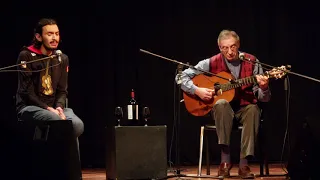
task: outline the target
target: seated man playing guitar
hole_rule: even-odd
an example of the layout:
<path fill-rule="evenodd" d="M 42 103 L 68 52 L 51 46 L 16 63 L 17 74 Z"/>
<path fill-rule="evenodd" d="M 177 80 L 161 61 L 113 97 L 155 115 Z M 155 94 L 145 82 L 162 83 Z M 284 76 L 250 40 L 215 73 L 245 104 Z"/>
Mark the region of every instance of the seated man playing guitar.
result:
<path fill-rule="evenodd" d="M 221 53 L 217 54 L 210 58 L 202 60 L 195 66 L 198 70 L 191 68 L 185 69 L 181 75 L 181 88 L 184 92 L 185 101 L 188 111 L 197 115 L 204 115 L 211 110 L 215 122 L 218 138 L 218 142 L 221 147 L 221 163 L 218 172 L 218 176 L 222 177 L 226 177 L 230 176 L 230 170 L 232 166 L 230 160 L 230 152 L 229 148 L 231 131 L 234 119 L 237 119 L 243 126 L 241 141 L 241 147 L 239 168 L 238 173 L 241 178 L 254 178 L 254 176 L 249 168 L 247 158 L 254 155 L 254 147 L 255 141 L 258 131 L 260 115 L 260 110 L 257 104 L 258 101 L 269 102 L 271 95 L 269 88 L 269 77 L 266 75 L 261 75 L 263 70 L 257 59 L 253 55 L 243 52 L 239 52 L 240 42 L 239 36 L 234 31 L 226 30 L 222 30 L 218 37 L 218 45 Z M 227 88 L 228 83 L 219 87 L 214 81 L 209 82 L 207 86 L 196 83 L 196 76 L 203 75 L 203 71 L 215 74 L 220 74 L 226 78 L 230 74 L 236 83 L 240 84 L 244 82 L 245 85 L 233 88 L 229 81 L 230 88 Z M 199 100 L 202 102 L 194 104 L 201 105 L 206 105 L 206 107 L 198 110 L 187 106 L 188 99 Z M 240 53 L 249 59 L 253 62 L 242 61 L 239 57 Z M 211 77 L 220 82 L 227 81 L 218 77 Z M 219 96 L 225 94 L 225 98 L 218 98 Z M 176 82 L 178 82 L 179 75 L 177 75 Z M 212 104 L 212 106 L 208 108 L 207 104 Z M 213 89 L 208 86 L 215 86 Z"/>

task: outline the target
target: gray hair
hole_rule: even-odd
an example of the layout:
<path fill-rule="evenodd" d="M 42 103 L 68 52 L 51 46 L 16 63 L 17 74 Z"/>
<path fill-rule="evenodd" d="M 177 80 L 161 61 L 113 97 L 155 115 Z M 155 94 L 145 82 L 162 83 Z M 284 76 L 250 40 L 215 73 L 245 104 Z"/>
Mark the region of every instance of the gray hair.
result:
<path fill-rule="evenodd" d="M 231 30 L 222 30 L 219 35 L 217 41 L 219 45 L 220 43 L 220 41 L 224 39 L 226 39 L 230 37 L 232 37 L 236 39 L 238 43 L 239 41 L 240 43 L 240 38 L 236 32 Z"/>

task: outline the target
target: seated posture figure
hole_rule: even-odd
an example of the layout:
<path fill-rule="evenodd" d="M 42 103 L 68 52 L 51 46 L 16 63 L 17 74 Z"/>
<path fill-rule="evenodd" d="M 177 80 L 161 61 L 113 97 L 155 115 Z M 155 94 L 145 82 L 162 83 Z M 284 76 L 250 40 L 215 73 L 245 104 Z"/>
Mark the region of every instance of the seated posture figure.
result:
<path fill-rule="evenodd" d="M 68 77 L 69 59 L 67 55 L 63 54 L 57 50 L 60 39 L 60 34 L 58 26 L 55 20 L 51 19 L 41 19 L 37 24 L 34 30 L 34 35 L 32 44 L 22 49 L 18 57 L 18 64 L 23 63 L 27 63 L 18 67 L 19 71 L 18 76 L 18 87 L 16 95 L 16 110 L 18 119 L 23 121 L 34 120 L 41 120 L 45 121 L 56 120 L 71 120 L 72 122 L 75 136 L 77 138 L 84 132 L 84 125 L 82 120 L 77 116 L 75 114 L 71 108 L 65 108 L 66 99 L 67 97 Z M 29 63 L 27 62 L 51 56 L 55 58 L 48 59 Z"/>
<path fill-rule="evenodd" d="M 230 148 L 229 150 L 231 131 L 232 131 L 233 121 L 236 120 L 243 125 L 241 140 L 241 147 L 239 168 L 238 173 L 241 178 L 253 178 L 254 176 L 248 165 L 248 158 L 254 156 L 254 150 L 255 142 L 258 131 L 260 116 L 260 110 L 257 104 L 258 101 L 267 102 L 270 100 L 271 94 L 269 88 L 269 80 L 267 76 L 261 75 L 263 72 L 262 66 L 258 63 L 251 63 L 239 60 L 239 53 L 243 54 L 251 59 L 252 62 L 258 62 L 257 58 L 251 54 L 239 51 L 240 43 L 240 39 L 236 32 L 229 30 L 222 30 L 218 37 L 218 46 L 220 50 L 220 53 L 206 59 L 199 61 L 195 68 L 216 74 L 223 72 L 230 73 L 235 80 L 251 76 L 255 77 L 257 83 L 252 83 L 235 89 L 235 95 L 231 102 L 224 99 L 217 100 L 211 110 L 213 118 L 215 122 L 218 139 L 218 143 L 221 147 L 221 163 L 217 174 L 222 177 L 226 177 L 230 176 L 230 170 L 232 166 L 230 160 Z M 214 89 L 210 89 L 205 87 L 199 87 L 193 82 L 193 78 L 203 72 L 189 68 L 183 71 L 181 76 L 177 75 L 176 78 L 176 82 L 181 81 L 181 89 L 188 94 L 194 95 L 200 98 L 204 101 L 210 101 L 217 93 Z"/>

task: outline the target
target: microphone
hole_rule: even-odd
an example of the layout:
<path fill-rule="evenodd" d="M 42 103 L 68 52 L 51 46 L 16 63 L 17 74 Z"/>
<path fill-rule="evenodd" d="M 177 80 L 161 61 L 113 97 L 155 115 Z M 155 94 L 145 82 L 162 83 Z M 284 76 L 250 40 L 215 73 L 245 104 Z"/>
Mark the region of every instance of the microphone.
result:
<path fill-rule="evenodd" d="M 61 62 L 61 58 L 62 52 L 61 50 L 56 50 L 55 52 L 58 58 L 59 62 Z"/>
<path fill-rule="evenodd" d="M 249 61 L 251 60 L 246 58 L 244 53 L 239 53 L 239 59 L 243 60 L 247 60 Z"/>

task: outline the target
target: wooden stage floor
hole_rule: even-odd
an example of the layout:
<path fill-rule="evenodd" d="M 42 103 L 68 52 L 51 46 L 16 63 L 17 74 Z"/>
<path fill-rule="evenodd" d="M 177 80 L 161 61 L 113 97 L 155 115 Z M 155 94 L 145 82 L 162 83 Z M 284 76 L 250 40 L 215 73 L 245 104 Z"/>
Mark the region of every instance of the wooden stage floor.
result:
<path fill-rule="evenodd" d="M 169 178 L 165 178 L 170 180 L 179 179 L 199 179 L 197 180 L 206 179 L 219 179 L 215 177 L 217 176 L 217 173 L 218 165 L 211 165 L 210 171 L 212 175 L 206 175 L 206 168 L 204 165 L 202 168 L 202 172 L 201 177 L 196 177 L 198 168 L 197 166 L 180 167 L 181 172 L 181 176 L 173 176 L 175 175 L 171 172 L 177 169 L 175 168 L 168 168 L 168 174 Z M 260 169 L 258 164 L 257 164 L 252 165 L 251 163 L 250 167 L 252 171 L 256 176 L 255 179 L 262 179 L 283 180 L 288 178 L 285 176 L 286 172 L 284 165 L 278 164 L 270 164 L 269 167 L 269 176 L 260 177 Z M 106 170 L 104 169 L 83 169 L 82 171 L 82 175 L 84 180 L 106 180 Z M 234 180 L 236 179 L 240 179 L 238 176 L 238 166 L 236 165 L 235 164 L 231 170 L 231 177 L 225 179 L 230 179 Z M 187 175 L 186 178 L 182 176 Z"/>

